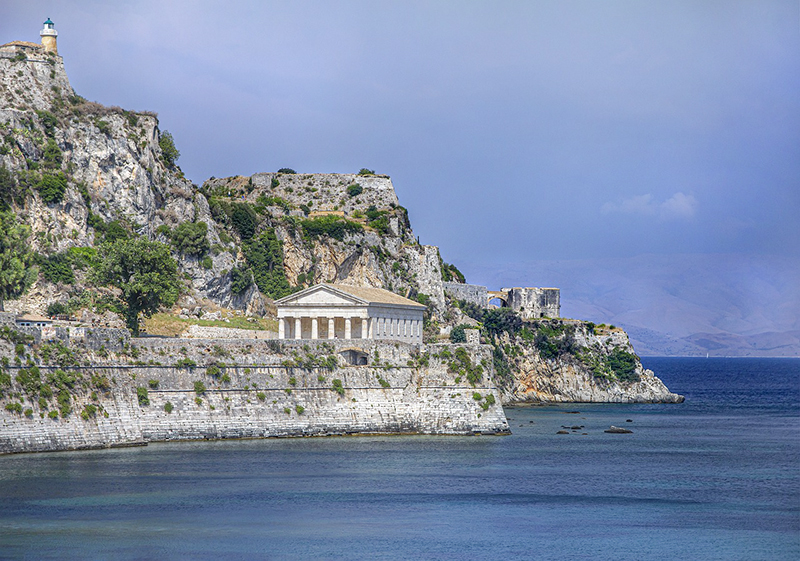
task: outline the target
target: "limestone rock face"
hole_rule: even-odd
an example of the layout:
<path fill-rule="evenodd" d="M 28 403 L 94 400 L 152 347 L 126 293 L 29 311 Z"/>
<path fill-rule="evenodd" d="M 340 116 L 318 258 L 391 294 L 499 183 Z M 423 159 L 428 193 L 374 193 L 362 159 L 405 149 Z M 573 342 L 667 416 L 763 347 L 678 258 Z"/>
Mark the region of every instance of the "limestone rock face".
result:
<path fill-rule="evenodd" d="M 521 339 L 505 335 L 501 344 L 512 346 L 518 349 L 518 356 L 512 359 L 512 377 L 503 385 L 502 396 L 504 403 L 533 402 L 538 403 L 583 402 L 641 403 L 683 403 L 683 396 L 672 393 L 652 371 L 644 369 L 625 332 L 618 329 L 601 331 L 598 335 L 583 322 L 576 322 L 568 335 L 574 339 L 573 353 L 563 353 L 554 358 L 543 358 L 534 345 L 525 344 Z M 631 381 L 617 378 L 612 372 L 596 374 L 591 366 L 599 364 L 615 350 L 620 350 L 633 356 L 635 368 Z"/>

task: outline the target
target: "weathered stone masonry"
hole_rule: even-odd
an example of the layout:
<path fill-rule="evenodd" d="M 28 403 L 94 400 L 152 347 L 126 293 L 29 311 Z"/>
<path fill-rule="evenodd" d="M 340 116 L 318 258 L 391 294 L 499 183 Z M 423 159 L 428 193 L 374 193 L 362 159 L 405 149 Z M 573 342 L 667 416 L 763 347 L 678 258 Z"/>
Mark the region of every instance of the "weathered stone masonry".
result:
<path fill-rule="evenodd" d="M 236 365 L 223 369 L 231 381 L 224 382 L 207 374 L 205 367 L 179 368 L 172 366 L 116 366 L 80 367 L 81 372 L 105 374 L 114 385 L 108 393 L 98 392 L 98 401 L 92 402 L 88 393 L 77 396 L 72 403 L 73 411 L 66 419 L 41 418 L 37 404 L 25 403 L 35 411 L 31 417 L 0 409 L 0 453 L 97 448 L 134 445 L 157 441 L 234 438 L 403 433 L 466 435 L 473 434 L 504 434 L 509 430 L 497 390 L 485 372 L 482 383 L 475 388 L 464 382 L 456 383 L 446 364 L 434 362 L 428 368 L 375 366 L 306 369 L 272 365 Z M 109 417 L 98 413 L 95 418 L 81 419 L 80 412 L 87 403 L 101 404 Z M 139 406 L 135 387 L 147 387 L 150 380 L 158 380 L 158 389 L 148 389 L 149 405 Z M 485 409 L 473 397 L 474 392 L 494 397 L 495 403 Z M 469 349 L 475 359 L 492 358 L 487 347 Z M 202 381 L 207 389 L 200 396 L 195 392 L 194 381 Z M 341 379 L 344 396 L 333 390 L 333 379 Z M 174 407 L 171 413 L 164 411 L 167 401 Z M 40 367 L 44 376 L 52 367 Z M 12 379 L 19 369 L 11 367 Z"/>

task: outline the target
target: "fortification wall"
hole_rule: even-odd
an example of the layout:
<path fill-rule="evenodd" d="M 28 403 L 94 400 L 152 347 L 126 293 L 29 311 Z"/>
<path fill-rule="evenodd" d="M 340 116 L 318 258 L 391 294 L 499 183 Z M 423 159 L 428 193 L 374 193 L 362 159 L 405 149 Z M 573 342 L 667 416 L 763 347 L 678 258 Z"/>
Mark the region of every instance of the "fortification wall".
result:
<path fill-rule="evenodd" d="M 47 413 L 56 407 L 53 400 L 43 409 L 35 398 L 25 396 L 16 380 L 6 395 L 22 394 L 22 406 L 29 414 L 0 409 L 0 453 L 81 449 L 136 445 L 155 441 L 207 439 L 397 433 L 440 434 L 505 434 L 509 428 L 488 369 L 475 388 L 447 369 L 449 357 L 437 357 L 446 346 L 433 346 L 424 353 L 428 365 L 391 366 L 388 359 L 374 359 L 371 366 L 347 366 L 334 369 L 241 364 L 226 367 L 215 377 L 205 367 L 145 366 L 108 366 L 74 367 L 67 369 L 81 379 L 71 395 L 72 412 L 66 417 L 50 418 Z M 491 368 L 491 353 L 488 347 L 470 347 L 470 358 Z M 146 387 L 149 405 L 139 405 L 137 387 Z M 110 386 L 104 391 L 88 381 L 105 378 Z M 98 408 L 96 415 L 82 418 L 81 413 L 90 404 Z M 21 367 L 9 367 L 5 369 L 14 380 Z M 40 367 L 43 380 L 56 367 Z M 198 393 L 194 383 L 201 382 L 207 389 Z M 333 379 L 341 380 L 341 391 L 335 391 Z M 420 358 L 418 354 L 405 350 L 405 356 Z M 480 393 L 484 401 L 473 400 L 474 392 Z M 173 408 L 167 413 L 167 401 Z M 485 400 L 491 394 L 492 404 Z"/>
<path fill-rule="evenodd" d="M 508 293 L 508 306 L 518 313 L 525 319 L 531 319 L 545 317 L 552 318 L 556 318 L 560 317 L 560 289 L 556 288 L 505 288 L 501 290 Z"/>
<path fill-rule="evenodd" d="M 443 282 L 444 292 L 453 299 L 464 300 L 479 306 L 486 309 L 488 302 L 488 289 L 484 286 L 459 283 Z"/>

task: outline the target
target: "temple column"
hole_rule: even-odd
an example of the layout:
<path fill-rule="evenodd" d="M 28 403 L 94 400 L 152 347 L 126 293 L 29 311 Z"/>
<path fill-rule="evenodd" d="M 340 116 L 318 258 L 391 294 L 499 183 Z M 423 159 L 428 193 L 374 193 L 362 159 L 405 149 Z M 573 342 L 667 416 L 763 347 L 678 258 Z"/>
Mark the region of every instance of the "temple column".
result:
<path fill-rule="evenodd" d="M 278 324 L 278 338 L 281 339 L 285 339 L 285 322 L 286 322 L 285 318 L 280 318 Z"/>
<path fill-rule="evenodd" d="M 350 317 L 346 317 L 348 318 L 345 318 L 345 333 L 344 338 L 347 339 L 351 339 L 352 329 L 352 324 L 351 326 L 352 321 Z"/>
<path fill-rule="evenodd" d="M 302 331 L 301 318 L 296 316 L 295 321 L 295 326 L 294 339 L 301 339 L 302 337 Z"/>
<path fill-rule="evenodd" d="M 368 318 L 367 321 L 367 338 L 370 339 L 374 339 L 375 337 L 375 318 Z"/>
<path fill-rule="evenodd" d="M 317 317 L 313 317 L 312 320 L 311 335 L 311 339 L 316 340 L 319 338 L 318 333 L 318 321 L 319 321 Z"/>
<path fill-rule="evenodd" d="M 334 318 L 330 317 L 332 318 L 328 318 L 328 331 L 327 335 L 328 339 L 334 339 L 335 335 L 335 322 Z"/>

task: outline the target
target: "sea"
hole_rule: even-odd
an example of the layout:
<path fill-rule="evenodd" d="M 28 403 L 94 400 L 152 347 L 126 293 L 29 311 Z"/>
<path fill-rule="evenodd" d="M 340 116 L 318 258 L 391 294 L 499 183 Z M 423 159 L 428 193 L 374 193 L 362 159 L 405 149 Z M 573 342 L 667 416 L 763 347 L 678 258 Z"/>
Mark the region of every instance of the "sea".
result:
<path fill-rule="evenodd" d="M 640 560 L 800 560 L 800 359 L 646 358 L 642 361 L 687 401 L 669 405 L 571 404 L 506 408 L 513 435 L 499 437 L 379 436 L 160 443 L 138 448 L 0 456 L 0 559 L 197 560 L 244 559 Z M 631 434 L 604 433 L 612 425 L 631 429 Z"/>

